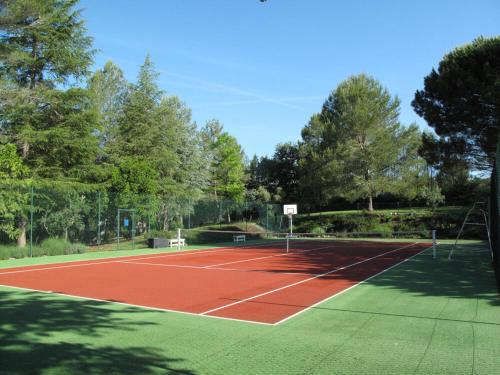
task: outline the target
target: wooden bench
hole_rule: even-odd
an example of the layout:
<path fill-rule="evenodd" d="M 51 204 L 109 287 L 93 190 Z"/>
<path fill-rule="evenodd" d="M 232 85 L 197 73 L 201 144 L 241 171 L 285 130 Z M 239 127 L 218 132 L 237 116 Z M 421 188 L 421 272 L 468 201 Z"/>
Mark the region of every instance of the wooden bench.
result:
<path fill-rule="evenodd" d="M 233 242 L 245 242 L 246 240 L 246 235 L 242 234 L 243 235 L 233 235 Z"/>
<path fill-rule="evenodd" d="M 169 247 L 180 246 L 186 246 L 184 237 L 179 239 L 175 238 L 173 239 L 168 239 L 168 245 Z"/>

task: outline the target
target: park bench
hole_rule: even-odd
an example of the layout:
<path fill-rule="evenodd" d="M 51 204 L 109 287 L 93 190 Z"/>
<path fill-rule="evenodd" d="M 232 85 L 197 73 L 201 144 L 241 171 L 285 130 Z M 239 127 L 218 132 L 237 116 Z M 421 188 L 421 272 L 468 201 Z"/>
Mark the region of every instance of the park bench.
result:
<path fill-rule="evenodd" d="M 242 234 L 240 235 L 234 235 L 233 238 L 233 242 L 245 242 L 246 240 L 246 235 Z"/>
<path fill-rule="evenodd" d="M 177 239 L 179 238 L 176 238 L 172 239 L 168 239 L 168 245 L 169 247 L 180 246 L 185 246 L 185 239 L 183 238 Z"/>

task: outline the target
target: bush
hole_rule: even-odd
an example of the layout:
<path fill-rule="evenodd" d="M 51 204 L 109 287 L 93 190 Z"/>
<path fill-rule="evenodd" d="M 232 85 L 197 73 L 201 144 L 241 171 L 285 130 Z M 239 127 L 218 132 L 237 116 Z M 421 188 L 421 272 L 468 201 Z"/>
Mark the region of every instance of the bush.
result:
<path fill-rule="evenodd" d="M 17 258 L 21 258 L 27 256 L 28 256 L 29 249 L 27 248 L 20 248 L 16 246 L 8 245 L 0 245 L 0 259 L 5 260 L 3 259 Z"/>
<path fill-rule="evenodd" d="M 32 247 L 33 257 L 75 254 L 85 253 L 87 248 L 86 244 L 78 243 L 70 243 L 64 240 L 56 238 L 50 238 L 45 240 L 39 245 Z M 0 245 L 0 259 L 23 258 L 29 256 L 29 248 L 28 246 L 21 248 L 14 245 Z"/>
<path fill-rule="evenodd" d="M 39 255 L 46 255 L 50 256 L 57 255 L 61 255 L 65 254 L 65 249 L 71 245 L 66 241 L 62 239 L 54 238 L 48 238 L 42 242 L 40 246 L 41 250 L 41 254 Z"/>
<path fill-rule="evenodd" d="M 325 234 L 325 232 L 326 232 L 324 228 L 320 226 L 314 226 L 310 229 L 310 233 L 315 234 Z"/>
<path fill-rule="evenodd" d="M 175 238 L 177 237 L 177 233 L 174 231 L 154 230 L 153 230 L 148 233 L 148 238 Z"/>
<path fill-rule="evenodd" d="M 86 252 L 87 247 L 85 244 L 79 243 L 69 243 L 67 247 L 65 249 L 65 254 L 81 254 Z"/>

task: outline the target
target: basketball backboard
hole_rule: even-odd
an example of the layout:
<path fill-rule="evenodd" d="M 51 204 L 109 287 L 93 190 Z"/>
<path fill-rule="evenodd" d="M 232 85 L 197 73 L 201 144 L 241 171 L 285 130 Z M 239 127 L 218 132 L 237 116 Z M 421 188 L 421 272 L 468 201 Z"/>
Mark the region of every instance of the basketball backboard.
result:
<path fill-rule="evenodd" d="M 283 207 L 283 211 L 285 215 L 296 215 L 297 213 L 297 204 L 285 204 Z"/>

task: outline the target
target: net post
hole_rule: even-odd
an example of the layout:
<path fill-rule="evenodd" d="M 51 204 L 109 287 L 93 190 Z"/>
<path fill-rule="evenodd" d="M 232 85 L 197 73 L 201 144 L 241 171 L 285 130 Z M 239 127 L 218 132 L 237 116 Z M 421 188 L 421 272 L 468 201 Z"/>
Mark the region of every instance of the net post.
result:
<path fill-rule="evenodd" d="M 179 227 L 177 230 L 177 248 L 179 252 L 180 250 L 180 244 L 181 234 L 181 230 Z"/>
<path fill-rule="evenodd" d="M 436 238 L 436 230 L 432 230 L 432 243 L 433 255 L 433 259 L 436 259 L 437 254 L 436 253 L 436 247 L 437 243 Z"/>

